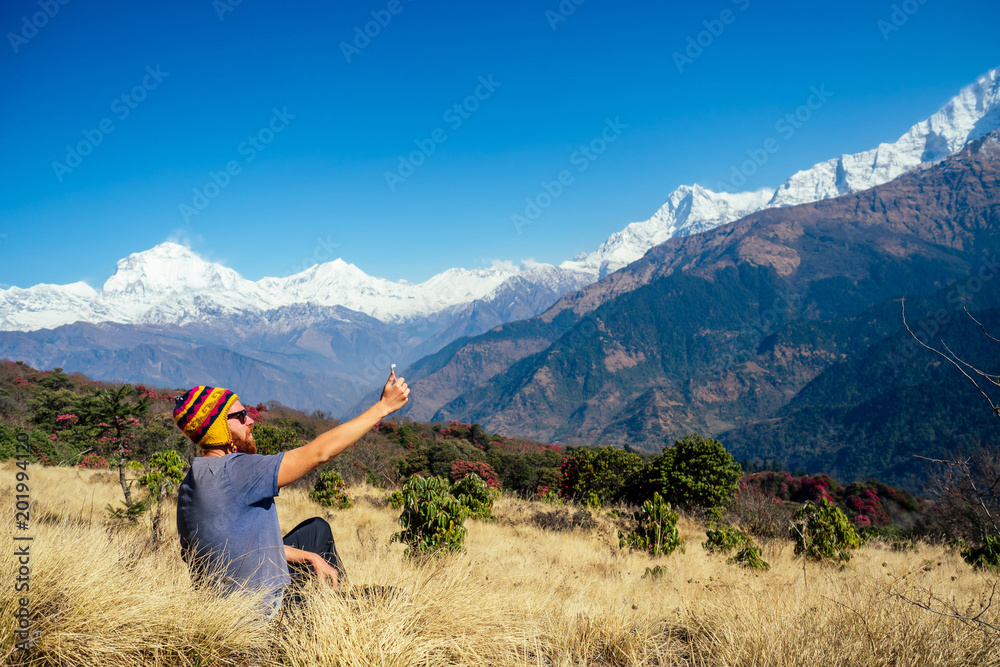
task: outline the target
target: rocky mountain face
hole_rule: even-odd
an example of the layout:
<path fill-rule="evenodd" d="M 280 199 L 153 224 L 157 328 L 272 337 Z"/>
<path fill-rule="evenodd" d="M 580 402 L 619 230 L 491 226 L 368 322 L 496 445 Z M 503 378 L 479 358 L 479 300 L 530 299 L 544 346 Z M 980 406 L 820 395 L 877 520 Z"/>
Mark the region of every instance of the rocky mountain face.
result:
<path fill-rule="evenodd" d="M 567 444 L 629 444 L 654 449 L 690 431 L 717 434 L 743 432 L 744 455 L 754 454 L 746 428 L 777 418 L 804 388 L 834 365 L 855 358 L 902 327 L 892 299 L 944 292 L 956 303 L 989 293 L 981 286 L 997 274 L 1000 243 L 1000 145 L 995 135 L 974 142 L 954 157 L 864 192 L 811 204 L 768 209 L 703 234 L 671 239 L 621 271 L 565 298 L 539 318 L 505 325 L 478 338 L 456 343 L 415 366 L 424 376 L 414 382 L 414 394 L 426 386 L 447 398 L 449 377 L 465 382 L 478 371 L 494 375 L 458 393 L 431 416 L 481 422 L 484 427 Z"/>

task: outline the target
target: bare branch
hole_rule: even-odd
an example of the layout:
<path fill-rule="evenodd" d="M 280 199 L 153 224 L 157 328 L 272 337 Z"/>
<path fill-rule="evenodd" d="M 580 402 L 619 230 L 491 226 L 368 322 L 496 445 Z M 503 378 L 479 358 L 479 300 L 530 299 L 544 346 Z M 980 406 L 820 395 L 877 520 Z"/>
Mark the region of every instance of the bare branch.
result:
<path fill-rule="evenodd" d="M 990 398 L 979 386 L 976 382 L 961 366 L 948 356 L 936 349 L 922 342 L 913 332 L 909 327 L 905 317 L 905 299 L 901 299 L 901 309 L 903 322 L 904 326 L 917 343 L 926 349 L 940 356 L 956 367 L 976 388 L 980 392 L 990 405 L 994 414 L 1000 417 L 1000 409 L 994 404 Z"/>
<path fill-rule="evenodd" d="M 990 374 L 978 369 L 960 358 L 950 349 L 946 343 L 942 339 L 941 343 L 954 360 L 962 364 L 970 369 L 977 374 L 985 378 L 995 385 L 1000 386 L 1000 376 Z"/>
<path fill-rule="evenodd" d="M 1000 342 L 1000 340 L 990 335 L 986 330 L 984 325 L 980 322 L 973 316 L 969 312 L 963 303 L 963 309 L 968 316 L 977 324 L 979 325 L 985 335 L 992 340 L 996 342 Z"/>
<path fill-rule="evenodd" d="M 969 488 L 981 507 L 997 535 L 1000 535 L 1000 526 L 998 526 L 989 509 L 984 496 L 973 478 L 970 465 L 971 457 L 961 462 L 927 458 L 919 455 L 914 455 L 916 458 L 939 464 L 944 464 L 949 466 L 958 468 L 968 481 Z M 991 493 L 996 486 L 999 479 L 992 484 L 990 488 Z M 976 504 L 966 499 L 962 499 L 971 504 Z"/>
<path fill-rule="evenodd" d="M 981 618 L 990 607 L 997 587 L 997 582 L 994 582 L 989 602 L 984 607 L 976 616 L 968 616 L 958 613 L 957 609 L 951 608 L 947 613 L 934 608 L 928 603 L 924 603 L 911 599 L 900 593 L 892 591 L 891 594 L 913 605 L 925 610 L 942 616 L 959 620 L 968 623 L 976 623 L 994 631 L 1000 633 L 1000 627 L 987 622 Z M 948 605 L 932 594 L 929 598 L 939 601 L 947 607 Z"/>

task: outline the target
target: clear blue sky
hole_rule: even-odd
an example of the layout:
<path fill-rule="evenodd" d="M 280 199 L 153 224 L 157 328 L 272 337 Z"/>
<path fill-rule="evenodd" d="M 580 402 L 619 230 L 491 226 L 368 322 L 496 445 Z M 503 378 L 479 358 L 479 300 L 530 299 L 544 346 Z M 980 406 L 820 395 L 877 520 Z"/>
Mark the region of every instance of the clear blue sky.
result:
<path fill-rule="evenodd" d="M 85 281 L 99 288 L 119 258 L 173 238 L 253 279 L 290 273 L 317 258 L 340 256 L 374 275 L 417 282 L 451 266 L 479 267 L 495 259 L 558 262 L 593 248 L 628 222 L 647 219 L 678 184 L 700 183 L 711 188 L 770 137 L 782 146 L 746 184 L 746 189 L 778 185 L 792 173 L 818 161 L 895 139 L 981 73 L 1000 64 L 1000 7 L 996 2 L 921 0 L 823 3 L 746 0 L 691 3 L 584 1 L 558 23 L 559 1 L 486 3 L 419 0 L 279 3 L 260 0 L 180 0 L 172 2 L 42 1 L 55 16 L 45 17 L 38 0 L 8 0 L 0 10 L 0 111 L 0 285 Z M 510 217 L 567 168 L 574 180 L 519 234 Z M 824 86 L 833 96 L 788 140 L 775 131 L 775 123 L 807 100 L 811 86 Z M 578 148 L 600 136 L 608 117 L 628 126 L 581 173 Z M 231 161 L 238 170 L 198 214 L 182 215 L 181 203 L 194 208 L 196 194 Z M 435 151 L 391 190 L 385 178 L 420 140 Z M 343 52 L 374 13 L 392 19 L 356 51 Z M 708 28 L 701 53 L 679 68 L 673 57 Z M 66 150 L 96 138 L 102 122 L 114 129 L 77 162 Z M 480 77 L 499 83 L 492 91 L 481 86 L 462 117 L 448 110 L 477 92 Z M 898 29 L 883 34 L 896 4 Z M 272 121 L 273 108 L 295 117 Z"/>

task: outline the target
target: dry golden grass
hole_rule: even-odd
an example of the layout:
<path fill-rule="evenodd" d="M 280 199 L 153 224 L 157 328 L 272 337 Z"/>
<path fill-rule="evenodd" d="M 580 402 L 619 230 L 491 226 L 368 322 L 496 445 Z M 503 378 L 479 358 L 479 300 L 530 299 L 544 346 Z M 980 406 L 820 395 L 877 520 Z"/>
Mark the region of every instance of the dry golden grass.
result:
<path fill-rule="evenodd" d="M 763 574 L 739 569 L 703 551 L 704 528 L 682 519 L 687 552 L 656 559 L 619 550 L 613 524 L 602 516 L 593 530 L 545 531 L 530 524 L 532 514 L 550 507 L 506 498 L 496 502 L 497 524 L 468 521 L 467 553 L 419 564 L 403 556 L 403 546 L 389 543 L 398 513 L 382 502 L 383 493 L 369 487 L 354 487 L 355 507 L 332 513 L 313 504 L 303 492 L 285 490 L 277 502 L 284 530 L 317 513 L 329 519 L 354 590 L 364 585 L 392 586 L 405 592 L 399 597 L 368 599 L 313 588 L 305 614 L 261 625 L 253 622 L 255 600 L 250 597 L 221 599 L 191 588 L 176 546 L 172 507 L 167 508 L 167 548 L 150 552 L 145 531 L 108 531 L 102 508 L 120 498 L 120 490 L 107 476 L 73 469 L 32 467 L 31 606 L 39 642 L 29 654 L 14 650 L 17 598 L 12 586 L 17 566 L 12 540 L 2 552 L 4 584 L 0 596 L 0 654 L 6 664 L 61 665 L 728 665 L 739 666 L 1000 665 L 1000 634 L 915 607 L 893 593 L 927 601 L 927 590 L 972 615 L 978 613 L 996 576 L 977 572 L 940 547 L 924 545 L 917 552 L 897 553 L 873 545 L 860 550 L 848 568 L 821 567 L 793 558 L 790 544 L 772 544 L 764 554 L 773 569 Z M 5 523 L 12 533 L 14 469 L 9 463 L 0 473 Z M 647 567 L 663 564 L 668 574 L 658 579 L 642 578 Z M 989 609 L 982 619 L 1000 627 L 999 609 Z"/>

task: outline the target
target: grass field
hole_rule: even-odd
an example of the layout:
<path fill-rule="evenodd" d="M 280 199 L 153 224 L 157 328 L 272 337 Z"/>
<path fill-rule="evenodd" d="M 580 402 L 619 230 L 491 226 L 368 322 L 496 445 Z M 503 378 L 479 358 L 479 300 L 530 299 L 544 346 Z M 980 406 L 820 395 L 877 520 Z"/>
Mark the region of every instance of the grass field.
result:
<path fill-rule="evenodd" d="M 385 493 L 369 487 L 353 487 L 354 508 L 331 513 L 312 503 L 303 491 L 285 489 L 277 500 L 283 530 L 317 513 L 329 519 L 350 577 L 348 590 L 371 584 L 397 587 L 404 595 L 376 600 L 312 589 L 305 618 L 287 616 L 268 624 L 253 623 L 255 600 L 249 596 L 223 599 L 192 589 L 177 546 L 173 506 L 165 507 L 168 534 L 164 549 L 150 550 L 147 528 L 114 531 L 105 526 L 105 505 L 120 500 L 121 491 L 107 473 L 30 466 L 31 526 L 27 533 L 14 530 L 15 468 L 8 462 L 0 471 L 4 523 L 10 540 L 2 550 L 3 592 L 0 596 L 0 649 L 4 664 L 21 665 L 596 665 L 732 665 L 749 666 L 1000 665 L 1000 631 L 930 611 L 902 598 L 973 617 L 986 608 L 998 575 L 975 571 L 941 546 L 920 545 L 916 552 L 895 552 L 875 543 L 862 548 L 846 568 L 822 566 L 793 557 L 791 542 L 764 545 L 770 572 L 744 571 L 703 550 L 704 527 L 682 517 L 680 527 L 687 551 L 658 559 L 619 549 L 612 519 L 599 515 L 594 526 L 557 532 L 538 528 L 531 518 L 551 507 L 504 497 L 495 504 L 496 523 L 468 522 L 467 553 L 419 564 L 403 556 L 403 546 L 389 543 L 398 513 L 383 502 Z M 27 594 L 37 644 L 27 652 L 15 649 L 18 599 Z M 18 568 L 14 535 L 30 534 L 30 593 L 14 592 Z M 1000 601 L 995 601 L 980 619 L 1000 628 Z M 661 578 L 642 577 L 655 564 L 667 569 Z"/>

